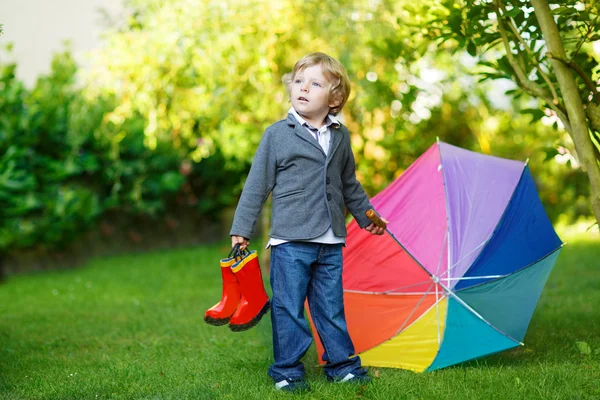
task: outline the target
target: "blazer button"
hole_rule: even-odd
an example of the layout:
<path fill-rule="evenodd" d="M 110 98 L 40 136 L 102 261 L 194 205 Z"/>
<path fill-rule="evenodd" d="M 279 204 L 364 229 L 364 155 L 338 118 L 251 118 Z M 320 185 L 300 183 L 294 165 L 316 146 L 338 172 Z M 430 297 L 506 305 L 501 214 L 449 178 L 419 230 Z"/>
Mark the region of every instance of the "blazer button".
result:
<path fill-rule="evenodd" d="M 330 179 L 328 176 L 326 179 L 326 184 L 330 184 Z"/>
<path fill-rule="evenodd" d="M 328 193 L 327 196 L 327 200 L 330 201 L 332 197 L 331 194 Z"/>

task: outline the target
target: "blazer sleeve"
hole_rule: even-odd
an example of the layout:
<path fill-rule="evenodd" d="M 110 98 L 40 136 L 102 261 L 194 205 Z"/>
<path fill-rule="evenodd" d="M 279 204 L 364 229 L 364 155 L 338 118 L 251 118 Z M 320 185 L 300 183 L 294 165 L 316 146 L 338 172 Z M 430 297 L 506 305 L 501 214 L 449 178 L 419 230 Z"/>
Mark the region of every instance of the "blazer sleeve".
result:
<path fill-rule="evenodd" d="M 267 129 L 264 134 L 254 157 L 253 162 L 236 209 L 230 234 L 247 238 L 251 237 L 256 221 L 264 203 L 273 189 L 275 184 L 276 164 L 276 151 L 272 130 Z"/>
<path fill-rule="evenodd" d="M 354 156 L 350 145 L 349 136 L 346 147 L 347 154 L 345 163 L 342 169 L 343 194 L 346 207 L 355 218 L 360 228 L 365 228 L 372 222 L 365 216 L 366 211 L 373 208 L 364 189 L 360 183 L 356 178 L 356 166 Z"/>

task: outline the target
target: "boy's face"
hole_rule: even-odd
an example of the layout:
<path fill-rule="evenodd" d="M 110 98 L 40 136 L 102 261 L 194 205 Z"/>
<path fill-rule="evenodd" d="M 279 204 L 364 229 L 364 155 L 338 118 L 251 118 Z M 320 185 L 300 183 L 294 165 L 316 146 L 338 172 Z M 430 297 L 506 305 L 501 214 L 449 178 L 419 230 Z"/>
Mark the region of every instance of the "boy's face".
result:
<path fill-rule="evenodd" d="M 291 102 L 295 110 L 305 119 L 310 122 L 322 123 L 329 112 L 330 108 L 336 105 L 330 98 L 330 89 L 331 83 L 327 80 L 323 74 L 321 65 L 314 65 L 297 72 L 292 81 L 291 88 Z"/>

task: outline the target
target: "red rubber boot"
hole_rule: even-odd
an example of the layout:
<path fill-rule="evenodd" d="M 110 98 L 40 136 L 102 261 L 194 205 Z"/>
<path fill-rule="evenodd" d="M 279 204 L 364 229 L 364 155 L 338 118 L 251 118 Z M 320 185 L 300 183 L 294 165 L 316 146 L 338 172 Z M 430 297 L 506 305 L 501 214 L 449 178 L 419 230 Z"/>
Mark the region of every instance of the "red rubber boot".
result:
<path fill-rule="evenodd" d="M 270 306 L 270 302 L 264 287 L 262 276 L 258 259 L 258 255 L 256 251 L 252 251 L 240 261 L 232 266 L 232 270 L 235 274 L 241 290 L 241 297 L 240 302 L 236 311 L 229 321 L 229 326 L 232 331 L 237 332 L 247 330 L 255 326 L 269 310 Z"/>
<path fill-rule="evenodd" d="M 208 324 L 216 326 L 220 326 L 228 323 L 238 307 L 241 296 L 241 292 L 236 278 L 230 267 L 236 262 L 235 258 L 229 258 L 220 260 L 223 288 L 221 301 L 205 312 L 204 321 Z"/>

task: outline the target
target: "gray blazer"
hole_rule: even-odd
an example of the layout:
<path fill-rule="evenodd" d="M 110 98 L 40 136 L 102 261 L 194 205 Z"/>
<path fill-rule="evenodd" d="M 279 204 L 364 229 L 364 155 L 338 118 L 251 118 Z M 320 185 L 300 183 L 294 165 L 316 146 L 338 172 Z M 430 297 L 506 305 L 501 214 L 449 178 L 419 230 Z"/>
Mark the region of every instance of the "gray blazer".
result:
<path fill-rule="evenodd" d="M 326 156 L 316 139 L 299 123 L 293 115 L 289 114 L 286 119 L 277 122 L 266 129 L 254 158 L 249 174 L 236 210 L 230 234 L 250 238 L 263 204 L 272 191 L 272 215 L 270 237 L 292 241 L 312 239 L 322 235 L 331 226 L 336 236 L 347 236 L 344 214 L 346 206 L 362 229 L 371 223 L 365 215 L 366 210 L 373 208 L 363 188 L 355 177 L 355 161 L 351 148 L 349 131 L 342 125 L 333 125 L 329 127 L 331 134 L 329 154 Z"/>

